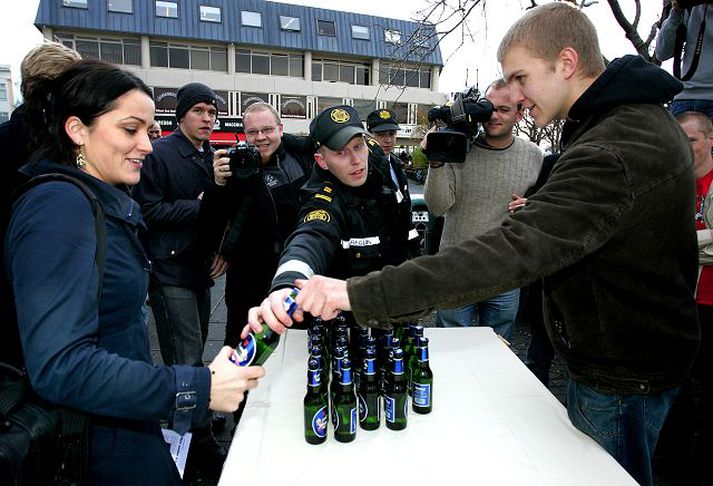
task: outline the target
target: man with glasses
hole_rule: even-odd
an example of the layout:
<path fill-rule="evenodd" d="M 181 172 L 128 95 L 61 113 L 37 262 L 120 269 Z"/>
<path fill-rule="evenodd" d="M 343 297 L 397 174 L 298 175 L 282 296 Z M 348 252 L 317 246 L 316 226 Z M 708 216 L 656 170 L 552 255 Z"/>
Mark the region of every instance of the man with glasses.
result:
<path fill-rule="evenodd" d="M 301 205 L 300 190 L 311 174 L 313 146 L 308 137 L 298 137 L 284 133 L 279 113 L 270 104 L 259 102 L 248 106 L 243 115 L 243 123 L 247 142 L 259 151 L 261 163 L 258 173 L 246 178 L 232 177 L 229 173 L 216 170 L 215 179 L 217 184 L 226 188 L 222 191 L 227 202 L 223 208 L 227 213 L 217 225 L 217 231 L 225 234 L 219 252 L 220 256 L 230 265 L 226 276 L 225 298 L 227 313 L 225 344 L 235 347 L 240 339 L 239 335 L 246 321 L 248 309 L 258 304 L 268 291 L 285 241 L 297 225 L 298 212 Z M 215 155 L 217 166 L 227 166 L 226 150 L 218 150 Z"/>
<path fill-rule="evenodd" d="M 133 197 L 141 206 L 147 230 L 143 236 L 145 248 L 153 264 L 149 287 L 149 299 L 155 320 L 162 358 L 165 365 L 182 364 L 202 366 L 204 345 L 207 337 L 210 308 L 210 287 L 223 270 L 216 259 L 211 266 L 210 256 L 199 244 L 199 222 L 204 192 L 214 192 L 212 170 L 213 150 L 208 143 L 217 118 L 217 97 L 209 87 L 199 83 L 190 83 L 179 89 L 177 95 L 176 117 L 178 125 L 175 131 L 153 143 L 153 152 L 144 158 L 140 183 L 134 188 Z M 227 451 L 212 437 L 208 419 L 194 433 L 189 460 L 189 469 L 198 464 L 207 474 L 219 475 Z"/>
<path fill-rule="evenodd" d="M 399 201 L 387 170 L 383 153 L 377 142 L 368 138 L 356 111 L 351 106 L 333 106 L 321 112 L 310 124 L 310 135 L 317 146 L 314 172 L 304 189 L 305 201 L 299 213 L 298 227 L 290 237 L 279 260 L 279 265 L 272 281 L 272 291 L 267 300 L 279 307 L 297 278 L 305 279 L 319 273 L 341 278 L 360 275 L 405 261 L 409 255 L 410 241 L 418 235 L 409 231 L 410 219 L 404 222 L 399 215 Z"/>

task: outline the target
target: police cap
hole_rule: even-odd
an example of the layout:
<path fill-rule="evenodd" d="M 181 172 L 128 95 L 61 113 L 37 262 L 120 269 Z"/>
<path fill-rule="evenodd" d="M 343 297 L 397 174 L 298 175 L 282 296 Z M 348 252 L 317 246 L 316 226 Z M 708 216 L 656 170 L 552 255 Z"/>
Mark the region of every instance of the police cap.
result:
<path fill-rule="evenodd" d="M 310 135 L 318 147 L 323 145 L 334 151 L 341 150 L 353 137 L 367 133 L 363 126 L 355 109 L 346 105 L 336 105 L 328 108 L 324 110 L 314 118 L 310 124 Z"/>
<path fill-rule="evenodd" d="M 395 112 L 388 109 L 378 109 L 380 110 L 375 110 L 370 113 L 367 118 L 367 127 L 370 132 L 377 133 L 394 130 L 395 131 L 399 131 L 399 126 L 395 118 Z"/>

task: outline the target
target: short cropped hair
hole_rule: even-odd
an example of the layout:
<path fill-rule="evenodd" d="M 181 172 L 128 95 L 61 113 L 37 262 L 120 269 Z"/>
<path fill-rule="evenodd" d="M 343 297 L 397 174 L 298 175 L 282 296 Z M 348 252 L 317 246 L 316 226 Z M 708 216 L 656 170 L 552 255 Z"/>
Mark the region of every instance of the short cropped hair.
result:
<path fill-rule="evenodd" d="M 485 91 L 485 97 L 490 91 L 494 90 L 505 89 L 509 89 L 507 82 L 502 78 L 498 78 L 489 85 L 488 86 Z M 523 108 L 521 103 L 514 103 L 516 110 L 519 111 Z"/>
<path fill-rule="evenodd" d="M 56 42 L 47 41 L 29 50 L 21 64 L 21 75 L 22 79 L 21 90 L 24 99 L 29 97 L 37 80 L 42 78 L 51 79 L 56 77 L 69 67 L 82 59 L 80 54 L 75 50 Z"/>
<path fill-rule="evenodd" d="M 713 123 L 709 117 L 705 114 L 699 112 L 693 111 L 687 111 L 676 116 L 676 120 L 681 124 L 689 121 L 696 121 L 701 132 L 706 136 L 713 134 Z"/>
<path fill-rule="evenodd" d="M 573 48 L 579 55 L 579 69 L 581 74 L 587 77 L 596 77 L 604 70 L 604 61 L 599 46 L 596 29 L 593 24 L 583 12 L 563 2 L 555 2 L 538 6 L 530 10 L 513 24 L 500 43 L 497 54 L 498 61 L 501 62 L 510 49 L 516 46 L 524 47 L 533 53 L 537 57 L 554 64 L 560 52 L 567 47 Z"/>
<path fill-rule="evenodd" d="M 268 103 L 264 102 L 257 102 L 252 104 L 244 111 L 243 115 L 243 119 L 250 113 L 260 111 L 269 111 L 274 117 L 278 126 L 282 124 L 280 116 L 276 109 Z"/>

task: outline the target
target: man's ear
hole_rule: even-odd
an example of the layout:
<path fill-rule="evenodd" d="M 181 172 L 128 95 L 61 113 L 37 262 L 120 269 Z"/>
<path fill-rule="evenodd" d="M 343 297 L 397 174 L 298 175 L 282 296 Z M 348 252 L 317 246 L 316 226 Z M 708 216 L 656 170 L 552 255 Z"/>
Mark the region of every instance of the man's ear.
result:
<path fill-rule="evenodd" d="M 328 170 L 328 169 L 325 158 L 324 157 L 319 151 L 314 154 L 314 158 L 319 167 L 324 170 Z"/>
<path fill-rule="evenodd" d="M 579 66 L 579 53 L 573 48 L 567 47 L 561 50 L 558 57 L 558 64 L 562 74 L 565 79 L 569 79 L 575 75 Z"/>
<path fill-rule="evenodd" d="M 76 116 L 71 116 L 65 121 L 64 128 L 67 134 L 74 144 L 78 146 L 81 146 L 85 144 L 88 133 L 86 125 Z"/>

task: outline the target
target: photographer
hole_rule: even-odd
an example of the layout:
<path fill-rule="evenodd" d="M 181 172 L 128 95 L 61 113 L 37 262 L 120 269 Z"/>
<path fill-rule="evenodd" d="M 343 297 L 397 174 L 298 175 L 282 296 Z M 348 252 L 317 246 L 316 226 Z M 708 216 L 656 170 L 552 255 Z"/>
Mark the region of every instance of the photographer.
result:
<path fill-rule="evenodd" d="M 285 133 L 278 113 L 270 104 L 260 102 L 249 106 L 243 116 L 243 123 L 248 144 L 253 147 L 239 148 L 233 159 L 234 172 L 230 172 L 230 159 L 225 150 L 218 150 L 215 155 L 215 180 L 218 185 L 225 186 L 224 195 L 227 199 L 228 223 L 219 253 L 229 264 L 226 278 L 225 299 L 227 310 L 225 343 L 237 344 L 250 307 L 257 305 L 268 292 L 287 238 L 297 226 L 298 211 L 301 205 L 300 190 L 312 172 L 314 147 L 308 137 L 296 137 Z M 226 228 L 225 220 L 219 227 Z"/>
<path fill-rule="evenodd" d="M 424 189 L 424 197 L 431 212 L 436 216 L 446 216 L 440 245 L 441 249 L 456 246 L 501 225 L 508 216 L 508 206 L 513 194 L 523 194 L 537 179 L 542 164 L 542 154 L 535 144 L 513 136 L 513 128 L 522 117 L 522 111 L 511 98 L 510 91 L 503 80 L 497 80 L 487 88 L 485 98 L 492 103 L 494 109 L 484 126 L 484 134 L 476 138 L 463 163 L 446 163 L 429 160 L 430 167 Z M 480 302 L 452 309 L 438 309 L 438 326 L 445 327 L 487 325 L 504 338 L 510 341 L 519 301 L 519 289 L 514 289 Z"/>
<path fill-rule="evenodd" d="M 713 5 L 711 1 L 672 0 L 669 15 L 662 25 L 656 43 L 655 53 L 657 58 L 662 61 L 674 58 L 674 63 L 678 63 L 683 42 L 683 54 L 681 70 L 684 77 L 679 76 L 684 86 L 683 91 L 676 95 L 670 106 L 671 113 L 676 116 L 688 111 L 696 111 L 706 114 L 709 118 L 713 118 L 713 54 Z M 674 65 L 674 74 L 679 66 Z"/>

